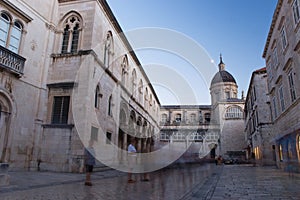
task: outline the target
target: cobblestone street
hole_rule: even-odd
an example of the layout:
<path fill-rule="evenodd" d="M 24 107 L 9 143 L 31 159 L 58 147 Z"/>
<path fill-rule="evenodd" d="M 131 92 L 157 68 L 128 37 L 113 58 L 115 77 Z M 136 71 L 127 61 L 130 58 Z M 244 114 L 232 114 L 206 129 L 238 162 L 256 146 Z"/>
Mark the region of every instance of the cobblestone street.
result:
<path fill-rule="evenodd" d="M 11 185 L 0 189 L 0 200 L 13 199 L 87 199 L 103 199 L 108 200 L 121 199 L 128 200 L 132 199 L 137 200 L 141 199 L 145 200 L 170 199 L 192 200 L 197 199 L 253 199 L 257 200 L 262 199 L 300 199 L 300 189 L 299 191 L 300 178 L 299 174 L 295 174 L 292 178 L 288 173 L 278 170 L 273 167 L 255 167 L 244 165 L 232 165 L 218 166 L 211 164 L 204 164 L 200 165 L 184 165 L 177 167 L 161 170 L 150 174 L 151 180 L 148 182 L 142 182 L 137 174 L 135 177 L 138 182 L 127 184 L 127 174 L 113 170 L 99 172 L 93 173 L 93 187 L 84 186 L 84 174 L 53 173 L 49 172 L 10 172 L 11 180 Z"/>

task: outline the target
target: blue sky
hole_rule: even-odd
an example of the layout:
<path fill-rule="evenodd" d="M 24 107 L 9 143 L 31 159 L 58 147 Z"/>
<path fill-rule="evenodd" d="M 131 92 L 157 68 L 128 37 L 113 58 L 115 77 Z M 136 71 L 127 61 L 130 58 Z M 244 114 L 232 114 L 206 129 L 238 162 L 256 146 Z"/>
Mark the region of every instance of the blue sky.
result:
<path fill-rule="evenodd" d="M 147 27 L 156 27 L 175 31 L 193 40 L 201 46 L 214 63 L 214 70 L 217 70 L 216 66 L 219 62 L 219 56 L 221 52 L 226 66 L 226 70 L 232 74 L 235 78 L 239 87 L 239 97 L 242 90 L 247 91 L 251 75 L 254 70 L 264 67 L 265 65 L 262 54 L 271 22 L 274 10 L 278 0 L 190 0 L 186 1 L 178 0 L 132 0 L 128 1 L 112 0 L 107 0 L 113 12 L 124 32 Z M 153 84 L 161 104 L 210 104 L 209 85 L 206 80 L 211 80 L 211 77 L 197 79 L 193 74 L 193 70 L 187 70 L 190 64 L 184 60 L 175 58 L 165 52 L 159 51 L 149 53 L 149 51 L 136 51 L 140 61 L 144 67 L 151 81 L 156 79 L 155 68 L 151 63 L 155 63 L 156 67 L 162 65 L 171 68 L 178 68 L 177 74 L 186 73 L 187 84 L 192 87 L 196 97 L 194 98 L 183 98 L 179 101 L 157 84 Z M 202 68 L 211 68 L 211 65 L 203 61 Z M 187 66 L 180 70 L 179 68 L 186 64 Z"/>

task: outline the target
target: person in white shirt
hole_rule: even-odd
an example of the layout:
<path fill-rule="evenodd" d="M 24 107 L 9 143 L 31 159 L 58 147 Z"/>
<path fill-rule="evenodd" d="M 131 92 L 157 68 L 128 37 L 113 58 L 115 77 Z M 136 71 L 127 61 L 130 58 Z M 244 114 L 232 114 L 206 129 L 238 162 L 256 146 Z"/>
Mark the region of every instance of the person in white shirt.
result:
<path fill-rule="evenodd" d="M 128 162 L 129 166 L 128 179 L 128 183 L 133 183 L 136 181 L 132 179 L 132 172 L 133 168 L 136 163 L 136 157 L 137 157 L 136 153 L 137 153 L 136 149 L 134 145 L 136 144 L 136 142 L 134 138 L 131 138 L 130 143 L 128 147 Z"/>

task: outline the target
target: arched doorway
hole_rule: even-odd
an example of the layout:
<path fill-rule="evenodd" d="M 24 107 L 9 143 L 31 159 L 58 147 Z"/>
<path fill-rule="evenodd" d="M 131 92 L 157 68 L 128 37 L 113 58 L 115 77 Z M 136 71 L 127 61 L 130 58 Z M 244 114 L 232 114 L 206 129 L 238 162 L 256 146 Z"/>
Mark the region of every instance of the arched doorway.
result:
<path fill-rule="evenodd" d="M 7 150 L 8 146 L 9 131 L 11 119 L 11 105 L 10 101 L 5 95 L 0 92 L 0 162 L 4 162 L 7 160 L 6 155 Z"/>

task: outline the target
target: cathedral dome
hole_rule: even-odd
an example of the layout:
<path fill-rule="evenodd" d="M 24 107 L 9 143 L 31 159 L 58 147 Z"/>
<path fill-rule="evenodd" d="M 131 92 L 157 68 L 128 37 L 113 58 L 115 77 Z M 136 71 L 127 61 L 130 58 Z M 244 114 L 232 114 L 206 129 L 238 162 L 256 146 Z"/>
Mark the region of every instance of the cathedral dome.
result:
<path fill-rule="evenodd" d="M 225 70 L 225 65 L 222 60 L 222 56 L 220 56 L 220 62 L 218 66 L 219 66 L 219 71 L 216 73 L 211 82 L 211 85 L 218 83 L 227 82 L 227 83 L 229 82 L 237 84 L 236 83 L 236 82 L 234 78 L 230 73 Z"/>
<path fill-rule="evenodd" d="M 218 83 L 227 82 L 231 82 L 236 84 L 236 82 L 233 76 L 228 72 L 224 70 L 217 72 L 213 78 L 211 82 L 211 85 Z"/>

